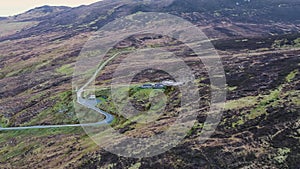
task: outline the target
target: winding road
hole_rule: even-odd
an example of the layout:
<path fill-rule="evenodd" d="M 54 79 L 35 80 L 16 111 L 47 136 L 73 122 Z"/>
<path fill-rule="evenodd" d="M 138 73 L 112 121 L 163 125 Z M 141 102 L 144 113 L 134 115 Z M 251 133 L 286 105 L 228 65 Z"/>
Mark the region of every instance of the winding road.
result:
<path fill-rule="evenodd" d="M 10 127 L 4 128 L 0 127 L 0 131 L 18 130 L 37 129 L 60 128 L 67 127 L 78 127 L 95 126 L 107 124 L 111 124 L 114 119 L 114 116 L 108 113 L 103 111 L 96 107 L 97 103 L 97 100 L 93 100 L 85 99 L 82 97 L 82 93 L 83 93 L 85 88 L 91 84 L 95 79 L 100 71 L 112 60 L 117 56 L 126 52 L 120 52 L 115 54 L 108 59 L 102 64 L 100 66 L 93 75 L 77 92 L 77 103 L 78 103 L 88 108 L 96 111 L 105 116 L 105 119 L 96 123 L 78 124 L 57 125 L 51 125 L 37 126 L 17 127 Z"/>

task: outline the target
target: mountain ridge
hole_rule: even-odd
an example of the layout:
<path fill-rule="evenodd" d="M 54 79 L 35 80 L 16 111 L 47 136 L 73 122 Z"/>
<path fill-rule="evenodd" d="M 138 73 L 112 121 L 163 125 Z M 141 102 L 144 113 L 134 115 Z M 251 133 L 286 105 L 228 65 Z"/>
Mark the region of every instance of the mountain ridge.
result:
<path fill-rule="evenodd" d="M 241 23 L 247 25 L 251 28 L 251 24 L 254 24 L 258 26 L 264 25 L 271 25 L 275 22 L 281 23 L 279 26 L 271 28 L 266 27 L 262 27 L 261 32 L 264 29 L 270 33 L 282 29 L 291 29 L 291 32 L 299 31 L 300 27 L 294 26 L 300 22 L 300 16 L 295 14 L 293 11 L 300 11 L 300 3 L 296 1 L 289 2 L 290 5 L 281 7 L 279 5 L 286 1 L 259 1 L 261 5 L 255 0 L 249 1 L 241 1 L 238 6 L 237 3 L 230 0 L 220 1 L 221 0 L 208 1 L 200 0 L 202 1 L 190 0 L 184 1 L 176 0 L 166 6 L 159 6 L 161 2 L 156 4 L 151 3 L 147 4 L 141 3 L 144 1 L 117 1 L 111 0 L 97 2 L 90 5 L 73 8 L 57 7 L 53 7 L 45 6 L 30 10 L 27 12 L 34 11 L 53 11 L 49 13 L 45 13 L 40 17 L 30 15 L 22 19 L 17 19 L 17 21 L 39 21 L 39 24 L 26 30 L 26 32 L 20 32 L 14 36 L 0 38 L 0 40 L 5 40 L 14 39 L 20 37 L 27 37 L 32 35 L 30 34 L 38 34 L 39 30 L 48 31 L 70 31 L 74 32 L 87 31 L 95 31 L 116 18 L 134 13 L 140 11 L 145 12 L 149 11 L 154 12 L 165 12 L 177 15 L 186 19 L 196 24 L 204 25 L 208 26 L 217 23 L 222 27 L 222 23 Z M 247 31 L 247 27 L 239 27 L 239 29 Z M 26 13 L 18 15 L 20 16 L 28 14 Z M 284 28 L 286 25 L 292 28 Z"/>

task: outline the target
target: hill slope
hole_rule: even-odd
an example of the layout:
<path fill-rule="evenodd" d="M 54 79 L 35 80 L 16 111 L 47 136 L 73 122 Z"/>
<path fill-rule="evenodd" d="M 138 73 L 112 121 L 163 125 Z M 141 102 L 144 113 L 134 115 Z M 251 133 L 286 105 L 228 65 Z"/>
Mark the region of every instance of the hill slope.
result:
<path fill-rule="evenodd" d="M 140 0 L 131 1 L 105 0 L 86 6 L 81 6 L 76 8 L 43 6 L 13 17 L 0 19 L 0 125 L 4 127 L 18 126 L 78 123 L 73 104 L 71 80 L 76 60 L 82 48 L 93 32 L 114 19 L 141 11 L 166 12 L 182 17 L 192 22 L 202 29 L 212 41 L 221 57 L 225 68 L 228 90 L 226 109 L 217 130 L 208 141 L 203 144 L 197 143 L 205 116 L 199 108 L 198 121 L 185 138 L 178 146 L 156 157 L 137 159 L 119 157 L 104 150 L 95 145 L 82 129 L 76 128 L 0 132 L 0 168 L 169 168 L 299 168 L 300 159 L 299 128 L 300 107 L 299 103 L 300 79 L 300 28 L 299 1 L 295 0 L 250 0 L 207 0 L 144 1 Z M 119 44 L 111 52 L 159 46 L 178 52 L 193 69 L 196 76 L 200 95 L 209 98 L 210 83 L 203 67 L 193 60 L 194 56 L 182 49 L 176 43 L 164 44 L 168 39 L 154 35 L 137 35 L 124 40 L 126 48 Z M 118 116 L 114 126 L 120 133 L 143 137 L 163 131 L 163 126 L 151 124 L 145 127 Z M 102 71 L 97 79 L 97 85 L 104 86 L 109 84 L 114 69 L 126 55 L 121 55 Z M 104 101 L 98 106 L 114 114 L 114 107 L 107 101 L 111 99 L 107 89 L 96 94 Z M 143 110 L 147 107 L 147 97 L 135 100 L 136 96 L 144 95 L 148 91 L 132 93 L 132 101 Z M 160 80 L 167 75 L 145 73 L 136 78 L 139 83 L 149 79 Z M 170 90 L 172 104 L 176 105 L 177 95 L 176 90 Z M 162 116 L 159 121 L 169 124 L 172 118 Z M 204 110 L 208 107 L 206 102 L 201 103 Z M 175 112 L 170 107 L 170 115 Z"/>

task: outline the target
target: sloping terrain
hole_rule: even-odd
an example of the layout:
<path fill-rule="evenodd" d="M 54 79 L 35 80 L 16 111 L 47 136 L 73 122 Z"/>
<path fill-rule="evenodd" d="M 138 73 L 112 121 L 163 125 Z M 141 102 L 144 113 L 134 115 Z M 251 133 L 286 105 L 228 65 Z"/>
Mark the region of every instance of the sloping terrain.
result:
<path fill-rule="evenodd" d="M 81 6 L 76 8 L 43 6 L 13 17 L 0 18 L 0 126 L 5 127 L 56 124 L 71 124 L 78 123 L 73 104 L 71 80 L 76 60 L 83 46 L 92 33 L 114 19 L 141 11 L 167 12 L 184 18 L 192 22 L 202 29 L 212 41 L 222 60 L 226 74 L 227 86 L 227 100 L 222 119 L 216 131 L 210 139 L 202 144 L 197 143 L 205 117 L 199 109 L 198 121 L 180 145 L 156 157 L 137 159 L 119 157 L 103 150 L 90 139 L 81 128 L 73 128 L 15 131 L 0 131 L 0 168 L 196 168 L 300 168 L 300 139 L 299 121 L 300 113 L 300 28 L 299 1 L 295 0 L 266 1 L 250 0 L 233 1 L 229 0 L 191 0 L 160 3 L 155 1 L 146 2 L 142 1 L 122 1 L 106 0 L 87 6 Z M 163 126 L 149 124 L 145 127 L 116 115 L 117 119 L 112 126 L 121 133 L 133 136 L 147 136 L 163 131 Z M 118 51 L 127 51 L 133 48 L 144 48 L 164 45 L 174 51 L 181 50 L 180 46 L 163 44 L 166 38 L 154 35 L 141 35 L 124 39 L 125 47 L 116 45 Z M 197 79 L 197 83 L 202 96 L 209 97 L 210 83 L 201 64 L 193 60 L 193 56 L 186 51 L 179 53 L 193 69 Z M 99 75 L 96 83 L 101 87 L 109 84 L 115 67 L 127 55 L 122 55 L 110 63 Z M 141 109 L 147 108 L 148 91 L 132 91 L 132 101 Z M 111 113 L 115 113 L 115 108 L 109 103 L 110 97 L 109 92 L 100 90 L 97 94 L 103 101 L 98 106 Z M 150 74 L 145 71 L 137 77 L 136 82 L 141 83 L 149 80 L 160 81 L 166 76 L 159 73 Z M 174 106 L 178 101 L 176 90 L 171 92 L 167 90 Z M 167 116 L 158 120 L 168 125 L 172 120 Z M 202 108 L 206 109 L 209 103 L 203 102 Z M 134 99 L 142 94 L 143 98 L 139 100 Z M 170 107 L 169 114 L 174 111 Z"/>

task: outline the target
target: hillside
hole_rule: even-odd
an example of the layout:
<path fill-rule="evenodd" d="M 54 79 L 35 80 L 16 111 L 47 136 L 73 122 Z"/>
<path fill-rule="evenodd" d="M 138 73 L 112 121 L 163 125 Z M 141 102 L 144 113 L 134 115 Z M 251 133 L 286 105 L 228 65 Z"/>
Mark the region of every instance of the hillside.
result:
<path fill-rule="evenodd" d="M 163 91 L 170 97 L 164 116 L 158 118 L 158 124 L 141 125 L 137 122 L 132 122 L 117 113 L 116 108 L 112 103 L 112 96 L 107 88 L 112 81 L 113 74 L 116 68 L 129 54 L 121 52 L 130 52 L 134 50 L 161 47 L 166 50 L 176 52 L 192 69 L 195 75 L 199 95 L 205 99 L 197 110 L 197 121 L 184 139 L 179 145 L 164 153 L 157 156 L 137 159 L 117 156 L 96 145 L 88 136 L 82 128 L 38 129 L 18 131 L 0 131 L 0 168 L 202 168 L 300 168 L 300 130 L 299 126 L 300 122 L 300 14 L 300 2 L 296 0 L 235 0 L 174 0 L 158 2 L 154 0 L 147 1 L 139 0 L 128 1 L 106 0 L 89 5 L 74 8 L 45 6 L 36 8 L 15 16 L 0 18 L 0 127 L 13 127 L 39 125 L 78 124 L 79 120 L 75 112 L 73 96 L 72 81 L 76 61 L 83 47 L 93 33 L 106 24 L 118 18 L 141 12 L 163 12 L 179 16 L 193 23 L 208 36 L 221 58 L 225 70 L 227 85 L 227 99 L 221 121 L 212 136 L 203 144 L 198 143 L 200 135 L 209 105 L 205 100 L 210 98 L 210 81 L 203 64 L 195 59 L 194 55 L 187 50 L 178 42 L 163 36 L 145 34 L 129 37 L 109 51 L 107 57 L 118 52 L 122 53 L 107 65 L 99 74 L 96 80 L 97 88 L 96 96 L 102 101 L 98 105 L 101 109 L 114 115 L 117 119 L 110 125 L 120 133 L 135 137 L 149 137 L 164 131 L 166 125 L 171 124 L 180 100 L 180 95 L 176 88 L 168 88 Z M 138 90 L 135 86 L 130 89 L 130 101 L 140 110 L 147 110 L 151 105 L 149 101 L 151 90 Z M 150 81 L 158 82 L 170 78 L 169 75 L 151 70 L 140 73 L 133 81 L 138 85 Z M 158 64 L 153 59 L 153 63 L 142 64 Z"/>

